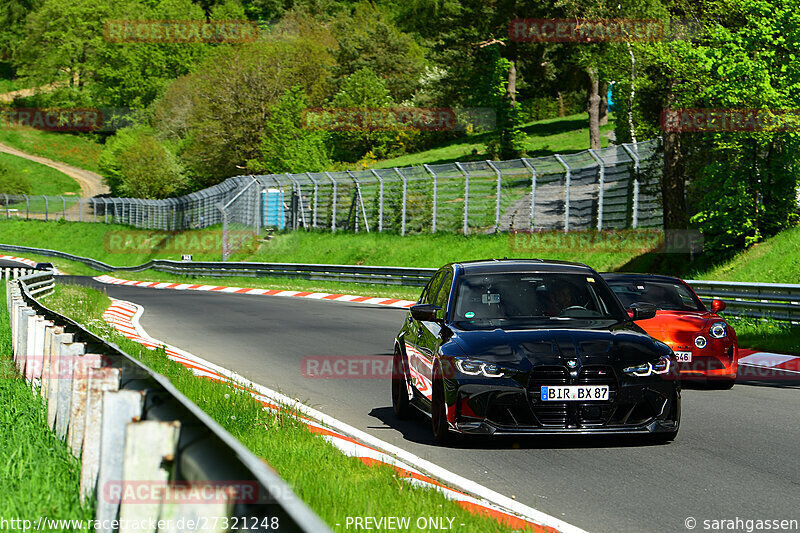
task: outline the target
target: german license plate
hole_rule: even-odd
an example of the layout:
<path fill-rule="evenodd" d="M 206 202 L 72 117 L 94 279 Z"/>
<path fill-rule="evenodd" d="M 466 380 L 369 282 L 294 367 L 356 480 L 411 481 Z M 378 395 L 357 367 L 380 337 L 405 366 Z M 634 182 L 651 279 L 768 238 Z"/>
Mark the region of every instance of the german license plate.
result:
<path fill-rule="evenodd" d="M 680 363 L 687 363 L 692 362 L 692 352 L 688 351 L 675 351 L 676 360 Z"/>
<path fill-rule="evenodd" d="M 542 401 L 555 401 L 559 402 L 570 401 L 609 401 L 609 387 L 606 385 L 588 386 L 578 385 L 569 385 L 565 386 L 541 386 L 541 397 Z"/>

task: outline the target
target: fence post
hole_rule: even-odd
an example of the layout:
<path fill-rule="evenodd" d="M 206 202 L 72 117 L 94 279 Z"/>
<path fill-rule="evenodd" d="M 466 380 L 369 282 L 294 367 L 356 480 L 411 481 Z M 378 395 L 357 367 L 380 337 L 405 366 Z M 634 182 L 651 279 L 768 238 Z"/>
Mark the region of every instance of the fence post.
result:
<path fill-rule="evenodd" d="M 634 161 L 633 191 L 632 222 L 632 228 L 635 229 L 638 227 L 638 216 L 639 194 L 639 182 L 638 178 L 640 165 L 640 160 L 637 154 L 632 150 L 630 148 L 626 142 L 622 144 L 623 149 L 627 152 Z"/>
<path fill-rule="evenodd" d="M 65 220 L 67 219 L 66 212 L 66 201 L 64 197 L 60 195 L 57 197 L 61 198 L 62 202 L 62 216 Z"/>
<path fill-rule="evenodd" d="M 463 229 L 463 234 L 466 235 L 468 234 L 468 225 L 469 203 L 469 174 L 463 166 L 458 161 L 454 164 L 465 177 L 464 196 L 464 206 Z"/>
<path fill-rule="evenodd" d="M 492 161 L 486 160 L 487 164 L 493 169 L 496 174 L 496 198 L 495 221 L 495 234 L 499 231 L 500 220 L 501 210 L 501 182 L 502 178 L 501 171 L 496 167 Z"/>
<path fill-rule="evenodd" d="M 317 218 L 318 196 L 318 183 L 316 179 L 312 176 L 311 172 L 306 172 L 307 177 L 312 181 L 313 185 L 313 201 L 312 224 L 312 228 L 317 228 Z"/>
<path fill-rule="evenodd" d="M 96 222 L 97 222 L 96 203 L 96 202 L 95 198 L 91 198 L 92 203 L 93 215 L 93 221 Z"/>
<path fill-rule="evenodd" d="M 399 168 L 394 167 L 394 171 L 399 175 L 402 180 L 402 206 L 401 213 L 402 211 L 401 220 L 401 236 L 405 236 L 406 227 L 407 205 L 407 179 L 405 175 L 401 172 Z"/>
<path fill-rule="evenodd" d="M 432 217 L 432 228 L 431 232 L 434 233 L 437 231 L 437 210 L 438 188 L 438 178 L 436 174 L 427 164 L 423 164 L 423 168 L 431 174 L 433 182 L 433 194 Z"/>
<path fill-rule="evenodd" d="M 603 222 L 604 188 L 605 166 L 601 157 L 596 153 L 594 149 L 589 149 L 588 152 L 594 158 L 598 165 L 598 207 L 597 230 L 602 232 Z"/>
<path fill-rule="evenodd" d="M 336 209 L 337 199 L 337 185 L 336 181 L 330 174 L 330 172 L 326 171 L 325 174 L 332 182 L 332 210 L 331 231 L 334 232 L 336 231 L 336 215 L 337 207 Z"/>
<path fill-rule="evenodd" d="M 227 254 L 228 250 L 227 241 L 227 213 L 225 207 L 221 204 L 217 204 L 216 207 L 220 212 L 222 216 L 222 262 L 227 261 Z"/>
<path fill-rule="evenodd" d="M 45 221 L 48 221 L 49 205 L 48 199 L 46 195 L 43 195 L 43 196 L 45 203 Z"/>
<path fill-rule="evenodd" d="M 104 223 L 108 225 L 108 200 L 107 198 L 103 198 L 104 212 Z"/>
<path fill-rule="evenodd" d="M 375 169 L 371 169 L 371 171 L 378 180 L 379 184 L 379 201 L 378 224 L 378 228 L 379 234 L 383 229 L 383 223 L 384 201 L 384 182 L 382 177 L 378 173 Z"/>
<path fill-rule="evenodd" d="M 566 172 L 565 177 L 565 213 L 564 232 L 569 232 L 570 199 L 571 171 L 569 166 L 559 154 L 555 154 L 554 156 L 565 169 Z"/>
<path fill-rule="evenodd" d="M 26 205 L 26 220 L 29 219 L 29 197 L 26 195 L 22 195 L 25 197 Z"/>
<path fill-rule="evenodd" d="M 356 205 L 355 214 L 355 228 L 358 233 L 358 206 L 360 205 L 364 220 L 365 229 L 369 234 L 369 226 L 365 208 L 363 200 L 362 192 L 360 187 L 360 183 L 356 176 L 349 169 L 347 172 L 349 176 L 353 179 L 356 189 L 358 201 L 358 205 Z"/>
<path fill-rule="evenodd" d="M 533 165 L 525 158 L 520 159 L 526 167 L 530 170 L 531 174 L 531 192 L 530 215 L 530 230 L 532 231 L 534 227 L 534 220 L 535 202 L 537 182 L 537 172 Z"/>
<path fill-rule="evenodd" d="M 5 202 L 6 214 L 7 218 L 10 218 L 9 206 L 9 202 L 8 195 L 4 193 L 3 192 L 4 199 L 5 197 Z"/>

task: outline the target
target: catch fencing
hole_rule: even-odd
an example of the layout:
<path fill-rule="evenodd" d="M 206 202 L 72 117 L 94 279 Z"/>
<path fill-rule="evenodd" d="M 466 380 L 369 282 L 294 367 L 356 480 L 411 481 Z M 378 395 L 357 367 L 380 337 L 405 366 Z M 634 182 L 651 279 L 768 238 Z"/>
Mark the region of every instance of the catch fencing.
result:
<path fill-rule="evenodd" d="M 513 231 L 655 228 L 662 225 L 659 182 L 662 164 L 657 154 L 660 139 L 632 144 L 624 144 L 570 154 L 502 161 L 477 161 L 383 169 L 232 177 L 212 187 L 182 197 L 159 200 L 0 195 L 6 217 L 114 223 L 149 229 L 182 230 L 224 224 L 239 228 L 317 229 L 334 231 L 414 233 L 447 232 L 468 234 Z"/>

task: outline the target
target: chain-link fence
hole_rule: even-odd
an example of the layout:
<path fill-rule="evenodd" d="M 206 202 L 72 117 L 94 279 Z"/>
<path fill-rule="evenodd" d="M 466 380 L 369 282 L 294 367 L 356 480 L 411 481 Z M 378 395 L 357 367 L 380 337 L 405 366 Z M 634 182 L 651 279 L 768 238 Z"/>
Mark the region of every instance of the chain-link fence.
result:
<path fill-rule="evenodd" d="M 92 198 L 1 195 L 6 216 L 50 220 L 62 219 L 126 224 L 134 227 L 167 230 L 202 228 L 222 223 L 258 230 L 262 227 L 285 229 L 327 229 L 331 231 L 369 231 L 407 233 L 434 232 L 486 233 L 519 230 L 569 230 L 640 228 L 659 227 L 662 223 L 659 182 L 662 162 L 656 155 L 659 139 L 633 144 L 626 144 L 572 154 L 501 161 L 467 162 L 372 170 L 232 177 L 218 185 L 182 197 L 160 200 L 121 198 Z"/>

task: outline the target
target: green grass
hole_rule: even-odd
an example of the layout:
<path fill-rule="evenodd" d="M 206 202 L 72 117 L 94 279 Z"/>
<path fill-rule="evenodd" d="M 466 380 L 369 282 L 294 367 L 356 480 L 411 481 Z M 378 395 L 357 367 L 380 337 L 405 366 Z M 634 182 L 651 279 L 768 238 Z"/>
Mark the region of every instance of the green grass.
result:
<path fill-rule="evenodd" d="M 781 321 L 739 318 L 724 316 L 735 330 L 740 347 L 786 354 L 793 354 L 800 355 L 800 326 Z"/>
<path fill-rule="evenodd" d="M 465 524 L 459 529 L 466 531 L 497 532 L 512 531 L 493 520 L 471 514 L 437 492 L 413 487 L 397 475 L 393 469 L 384 466 L 368 467 L 359 460 L 345 456 L 322 438 L 313 434 L 292 416 L 265 411 L 251 396 L 232 387 L 193 376 L 189 370 L 177 363 L 167 359 L 163 352 L 148 350 L 116 333 L 100 317 L 109 304 L 108 298 L 99 291 L 78 286 L 57 286 L 56 292 L 47 299 L 48 306 L 86 325 L 90 330 L 116 343 L 131 355 L 140 359 L 152 369 L 168 377 L 172 383 L 256 454 L 266 460 L 310 507 L 336 531 L 345 531 L 345 517 L 350 516 L 443 516 L 455 518 L 454 524 Z"/>
<path fill-rule="evenodd" d="M 755 245 L 726 262 L 708 269 L 700 274 L 700 279 L 710 279 L 724 281 L 753 281 L 771 283 L 800 283 L 800 227 L 794 227 L 786 230 L 773 237 Z"/>
<path fill-rule="evenodd" d="M 3 519 L 20 518 L 36 521 L 41 515 L 51 519 L 79 519 L 88 520 L 94 518 L 93 502 L 81 505 L 79 501 L 80 473 L 80 464 L 70 453 L 67 446 L 50 431 L 46 419 L 46 406 L 40 397 L 34 393 L 17 371 L 11 357 L 11 339 L 9 319 L 5 303 L 5 282 L 0 281 L 0 406 L 0 478 L 2 485 L 0 492 L 0 515 Z M 63 531 L 74 531 L 72 527 Z"/>
<path fill-rule="evenodd" d="M 0 143 L 16 148 L 27 153 L 44 157 L 90 171 L 98 172 L 98 158 L 103 146 L 90 135 L 83 135 L 43 131 L 25 127 L 2 127 L 0 131 Z"/>
<path fill-rule="evenodd" d="M 20 176 L 31 185 L 30 195 L 48 195 L 52 196 L 63 195 L 79 195 L 81 188 L 77 181 L 59 171 L 49 167 L 23 158 L 8 154 L 0 153 L 0 164 L 7 168 L 10 174 L 14 174 Z"/>
<path fill-rule="evenodd" d="M 523 146 L 529 158 L 556 154 L 566 154 L 589 149 L 589 137 L 588 118 L 585 112 L 580 114 L 528 123 L 523 125 L 522 129 L 526 136 Z M 414 166 L 426 164 L 439 164 L 479 159 L 484 160 L 488 158 L 484 152 L 490 134 L 470 134 L 466 137 L 454 140 L 442 146 L 377 162 L 373 167 L 380 168 Z M 608 146 L 609 142 L 606 134 L 614 129 L 613 113 L 609 118 L 609 124 L 600 127 L 602 147 Z M 477 149 L 477 158 L 471 153 Z"/>

